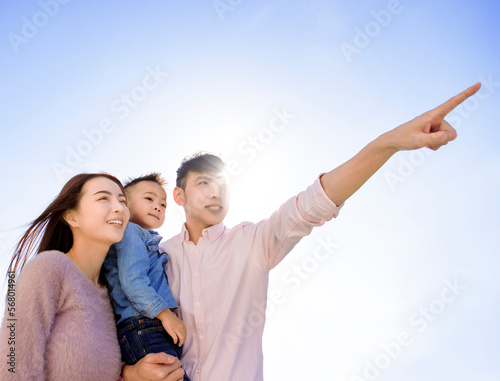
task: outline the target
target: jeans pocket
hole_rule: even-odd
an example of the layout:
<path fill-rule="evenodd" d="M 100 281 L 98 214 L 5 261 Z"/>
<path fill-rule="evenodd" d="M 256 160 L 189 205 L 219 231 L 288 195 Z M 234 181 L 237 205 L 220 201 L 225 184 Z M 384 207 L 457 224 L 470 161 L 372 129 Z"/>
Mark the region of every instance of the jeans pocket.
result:
<path fill-rule="evenodd" d="M 138 338 L 142 345 L 146 350 L 147 353 L 153 353 L 164 352 L 174 356 L 180 359 L 181 352 L 181 348 L 174 344 L 172 339 L 162 326 L 158 326 L 156 327 L 151 327 L 139 330 L 138 333 Z"/>
<path fill-rule="evenodd" d="M 129 365 L 133 365 L 134 364 L 139 360 L 136 356 L 132 350 L 126 335 L 123 335 L 119 341 L 122 357 L 122 361 L 123 361 Z"/>

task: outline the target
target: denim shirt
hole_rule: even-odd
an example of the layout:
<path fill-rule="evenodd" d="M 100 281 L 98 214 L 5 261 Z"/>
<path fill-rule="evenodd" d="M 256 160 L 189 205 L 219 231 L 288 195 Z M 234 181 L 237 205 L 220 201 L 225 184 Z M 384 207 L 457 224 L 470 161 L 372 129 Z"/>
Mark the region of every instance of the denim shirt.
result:
<path fill-rule="evenodd" d="M 117 324 L 130 317 L 147 317 L 153 319 L 166 308 L 177 308 L 177 303 L 171 293 L 165 271 L 165 266 L 168 260 L 168 254 L 159 252 L 159 244 L 162 238 L 156 231 L 143 229 L 136 224 L 129 222 L 127 226 L 122 241 L 111 246 L 103 265 L 103 274 L 106 281 L 116 317 Z"/>

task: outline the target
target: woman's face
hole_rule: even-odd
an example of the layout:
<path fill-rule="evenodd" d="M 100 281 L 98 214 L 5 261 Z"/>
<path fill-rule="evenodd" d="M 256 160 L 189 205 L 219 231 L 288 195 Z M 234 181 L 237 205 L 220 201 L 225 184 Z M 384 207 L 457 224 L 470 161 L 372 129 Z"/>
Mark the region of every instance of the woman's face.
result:
<path fill-rule="evenodd" d="M 67 216 L 68 223 L 71 225 L 73 233 L 75 239 L 81 239 L 109 246 L 122 240 L 126 225 L 129 221 L 130 213 L 126 203 L 126 197 L 116 183 L 104 177 L 96 177 L 86 182 L 83 187 L 80 199 L 76 210 L 69 212 Z"/>

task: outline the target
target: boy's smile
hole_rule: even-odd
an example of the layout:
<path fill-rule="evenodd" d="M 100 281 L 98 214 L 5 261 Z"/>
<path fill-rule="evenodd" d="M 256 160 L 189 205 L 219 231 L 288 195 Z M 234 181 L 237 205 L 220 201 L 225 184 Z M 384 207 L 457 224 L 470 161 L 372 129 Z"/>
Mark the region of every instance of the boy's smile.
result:
<path fill-rule="evenodd" d="M 160 185 L 153 181 L 141 181 L 127 188 L 128 205 L 130 210 L 130 221 L 135 223 L 142 227 L 142 228 L 150 230 L 159 228 L 163 223 L 165 218 L 166 200 L 166 194 L 164 189 Z"/>

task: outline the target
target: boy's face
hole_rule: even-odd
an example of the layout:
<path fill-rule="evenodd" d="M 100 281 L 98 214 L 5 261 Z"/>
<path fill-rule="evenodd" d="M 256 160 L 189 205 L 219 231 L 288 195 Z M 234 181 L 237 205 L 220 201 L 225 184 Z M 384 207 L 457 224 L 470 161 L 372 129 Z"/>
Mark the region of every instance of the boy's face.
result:
<path fill-rule="evenodd" d="M 163 223 L 165 218 L 166 200 L 166 192 L 160 185 L 152 181 L 141 181 L 127 188 L 127 192 L 128 206 L 130 210 L 130 221 L 137 224 L 143 228 L 149 230 L 159 228 Z"/>
<path fill-rule="evenodd" d="M 189 172 L 187 177 L 185 190 L 179 188 L 175 188 L 174 195 L 176 203 L 184 207 L 186 215 L 186 222 L 188 226 L 201 230 L 208 227 L 215 225 L 223 221 L 228 211 L 229 201 L 229 193 L 226 180 L 224 176 L 215 174 Z"/>

